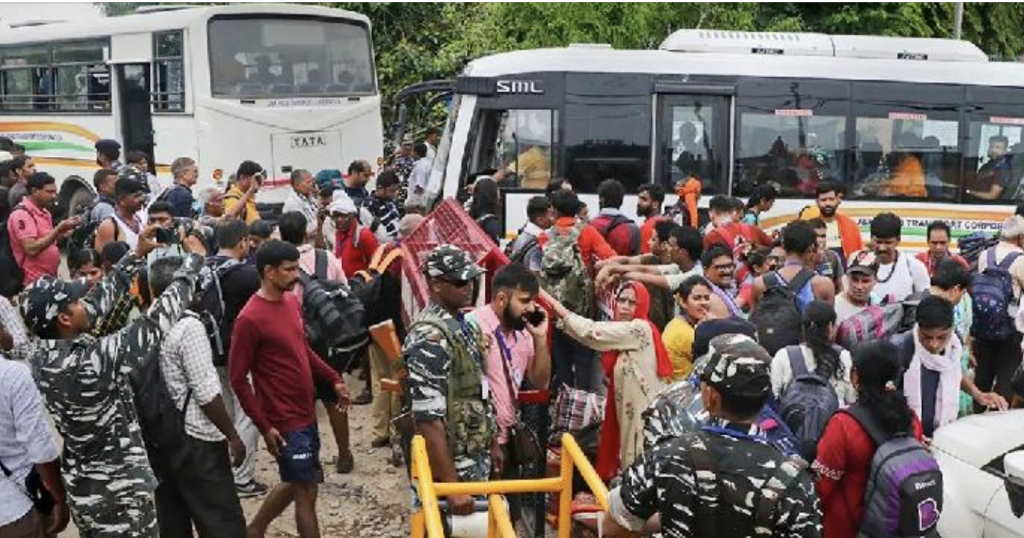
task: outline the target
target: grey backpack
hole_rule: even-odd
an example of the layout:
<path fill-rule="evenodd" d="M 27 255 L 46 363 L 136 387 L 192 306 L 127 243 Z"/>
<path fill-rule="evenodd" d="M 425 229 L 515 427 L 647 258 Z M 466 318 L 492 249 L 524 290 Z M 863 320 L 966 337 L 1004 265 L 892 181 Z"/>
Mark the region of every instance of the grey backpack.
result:
<path fill-rule="evenodd" d="M 870 412 L 857 403 L 843 411 L 853 417 L 875 442 L 876 446 L 865 491 L 864 514 L 857 538 L 907 538 L 932 536 L 943 508 L 943 476 L 936 460 L 918 440 L 907 434 L 888 436 L 877 424 Z"/>
<path fill-rule="evenodd" d="M 779 414 L 796 436 L 798 441 L 798 452 L 808 462 L 814 461 L 817 444 L 829 420 L 839 409 L 839 402 L 835 390 L 828 380 L 814 372 L 809 371 L 804 360 L 802 348 L 797 345 L 786 348 L 793 376 L 792 380 L 782 396 L 779 408 Z"/>

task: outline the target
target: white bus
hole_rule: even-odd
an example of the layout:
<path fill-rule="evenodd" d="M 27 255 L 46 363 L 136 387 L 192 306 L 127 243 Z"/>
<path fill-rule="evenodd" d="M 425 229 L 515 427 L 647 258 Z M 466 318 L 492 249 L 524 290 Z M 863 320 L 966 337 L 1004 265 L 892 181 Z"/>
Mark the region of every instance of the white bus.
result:
<path fill-rule="evenodd" d="M 567 177 L 596 215 L 596 186 L 606 178 L 619 179 L 633 196 L 641 183 L 661 183 L 670 194 L 676 182 L 692 173 L 703 181 L 703 204 L 715 193 L 746 197 L 758 183 L 773 182 L 781 191 L 780 199 L 761 222 L 770 228 L 787 222 L 813 201 L 816 183 L 831 178 L 847 190 L 841 211 L 859 220 L 863 231 L 871 217 L 882 211 L 896 211 L 904 220 L 904 246 L 924 248 L 924 229 L 933 218 L 949 220 L 956 236 L 995 228 L 1020 198 L 1024 168 L 1024 64 L 990 62 L 976 46 L 964 41 L 856 36 L 683 30 L 670 35 L 657 50 L 614 50 L 603 44 L 503 53 L 472 61 L 457 79 L 448 124 L 430 179 L 447 196 L 455 196 L 477 174 L 512 168 L 517 161 L 524 174 L 503 185 L 504 225 L 510 236 L 525 223 L 525 204 L 552 177 Z M 995 167 L 1005 190 L 997 200 L 978 199 L 976 185 L 989 181 Z M 1010 155 L 989 164 L 989 143 L 992 139 L 1004 141 Z M 635 213 L 634 195 L 622 209 Z"/>
<path fill-rule="evenodd" d="M 362 15 L 340 10 L 298 5 L 241 4 L 228 6 L 161 9 L 149 8 L 138 14 L 71 23 L 28 24 L 0 32 L 0 134 L 24 146 L 39 168 L 61 180 L 58 214 L 73 213 L 92 198 L 92 175 L 96 169 L 94 143 L 106 137 L 121 141 L 123 151 L 140 150 L 148 154 L 150 166 L 164 184 L 170 184 L 169 164 L 178 156 L 194 157 L 200 167 L 200 185 L 224 185 L 243 159 L 258 161 L 269 174 L 258 201 L 282 203 L 291 170 L 343 169 L 354 159 L 365 159 L 374 164 L 382 152 L 383 132 L 369 20 Z"/>

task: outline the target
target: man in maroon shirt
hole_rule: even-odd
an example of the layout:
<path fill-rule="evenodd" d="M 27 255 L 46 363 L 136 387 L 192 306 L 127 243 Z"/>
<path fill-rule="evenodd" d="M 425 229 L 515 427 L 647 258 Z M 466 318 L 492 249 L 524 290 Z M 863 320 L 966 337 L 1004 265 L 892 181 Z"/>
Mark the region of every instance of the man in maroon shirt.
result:
<path fill-rule="evenodd" d="M 296 523 L 300 538 L 320 538 L 315 508 L 318 480 L 321 473 L 319 454 L 320 446 L 314 404 L 313 376 L 333 384 L 341 411 L 347 410 L 350 400 L 341 376 L 317 356 L 307 344 L 298 299 L 290 292 L 298 281 L 300 255 L 295 245 L 271 239 L 262 245 L 256 255 L 256 265 L 261 278 L 261 288 L 248 302 L 235 321 L 228 364 L 231 384 L 243 409 L 262 433 L 269 451 L 277 460 L 282 483 L 271 491 L 248 528 L 248 538 L 264 536 L 268 525 L 294 500 Z"/>

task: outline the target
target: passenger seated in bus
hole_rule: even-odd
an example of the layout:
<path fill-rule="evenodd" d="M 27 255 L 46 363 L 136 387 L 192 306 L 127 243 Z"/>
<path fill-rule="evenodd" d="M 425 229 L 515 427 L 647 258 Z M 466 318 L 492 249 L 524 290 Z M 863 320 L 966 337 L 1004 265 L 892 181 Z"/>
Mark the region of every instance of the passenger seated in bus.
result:
<path fill-rule="evenodd" d="M 508 186 L 513 177 L 517 177 L 519 188 L 534 190 L 544 190 L 548 185 L 551 179 L 550 158 L 548 154 L 548 148 L 537 145 L 533 145 L 518 155 L 515 161 L 508 164 L 494 175 L 494 179 L 504 187 Z"/>
<path fill-rule="evenodd" d="M 911 151 L 903 151 L 896 154 L 896 165 L 887 183 L 879 185 L 877 194 L 884 196 L 901 197 L 926 198 L 928 194 L 926 188 L 925 171 L 919 154 Z"/>
<path fill-rule="evenodd" d="M 989 138 L 988 159 L 980 168 L 974 178 L 967 183 L 965 193 L 972 198 L 984 200 L 999 200 L 1010 185 L 1012 177 L 1012 156 L 1008 151 L 1009 142 L 1007 137 L 1003 135 L 995 135 Z"/>
<path fill-rule="evenodd" d="M 684 175 L 693 174 L 701 177 L 705 171 L 706 164 L 709 159 L 710 152 L 706 137 L 701 135 L 699 141 L 697 130 L 694 124 L 688 121 L 681 124 L 677 132 L 678 137 L 675 141 L 675 148 L 673 152 L 675 156 L 674 164 Z"/>

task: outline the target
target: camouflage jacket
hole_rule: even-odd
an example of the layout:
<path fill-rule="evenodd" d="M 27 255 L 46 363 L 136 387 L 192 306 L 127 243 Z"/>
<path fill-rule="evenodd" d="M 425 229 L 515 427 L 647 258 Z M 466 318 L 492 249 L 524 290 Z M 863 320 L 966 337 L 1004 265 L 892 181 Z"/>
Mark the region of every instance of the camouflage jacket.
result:
<path fill-rule="evenodd" d="M 450 449 L 459 478 L 464 481 L 488 480 L 490 470 L 490 446 L 496 431 L 495 415 L 486 380 L 485 359 L 488 342 L 474 321 L 454 317 L 438 305 L 431 304 L 416 317 L 405 340 L 403 358 L 407 372 L 406 385 L 406 410 L 411 410 L 417 422 L 444 420 L 448 431 Z M 442 331 L 438 325 L 447 326 L 447 331 Z"/>
<path fill-rule="evenodd" d="M 99 339 L 86 332 L 72 340 L 42 340 L 30 359 L 33 374 L 58 431 L 64 440 L 63 471 L 69 502 L 76 524 L 85 537 L 149 537 L 157 535 L 153 493 L 157 483 L 149 464 L 135 412 L 128 374 L 150 350 L 159 346 L 164 335 L 182 315 L 190 303 L 202 260 L 198 255 L 188 257 L 169 288 L 159 298 L 146 315 L 156 324 L 143 323 L 141 317 L 121 330 Z M 108 316 L 120 297 L 127 295 L 132 279 L 145 261 L 130 253 L 81 301 L 92 321 Z"/>

